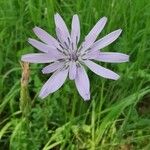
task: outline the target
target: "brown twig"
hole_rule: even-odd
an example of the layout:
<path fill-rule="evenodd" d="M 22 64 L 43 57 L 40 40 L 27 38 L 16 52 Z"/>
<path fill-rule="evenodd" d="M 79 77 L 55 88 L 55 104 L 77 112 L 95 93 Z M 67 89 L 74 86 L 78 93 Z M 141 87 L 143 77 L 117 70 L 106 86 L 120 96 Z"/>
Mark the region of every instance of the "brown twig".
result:
<path fill-rule="evenodd" d="M 27 116 L 29 113 L 31 109 L 31 100 L 28 88 L 29 76 L 29 71 L 30 73 L 29 68 L 29 63 L 25 62 L 21 62 L 22 71 L 21 84 L 20 99 L 20 110 L 22 111 L 22 115 L 25 116 Z"/>

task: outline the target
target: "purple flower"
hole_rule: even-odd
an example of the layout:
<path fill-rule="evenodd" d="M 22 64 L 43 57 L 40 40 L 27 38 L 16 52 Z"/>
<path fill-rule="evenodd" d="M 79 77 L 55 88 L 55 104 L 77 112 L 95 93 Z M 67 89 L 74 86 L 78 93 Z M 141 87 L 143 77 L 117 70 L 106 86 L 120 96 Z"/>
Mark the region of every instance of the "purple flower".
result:
<path fill-rule="evenodd" d="M 83 66 L 86 66 L 92 71 L 96 74 L 105 78 L 116 80 L 119 78 L 119 75 L 114 72 L 99 65 L 94 62 L 94 60 L 97 61 L 117 63 L 126 62 L 129 60 L 129 56 L 125 54 L 114 52 L 101 52 L 100 48 L 101 49 L 107 46 L 113 42 L 118 38 L 121 33 L 121 29 L 116 30 L 112 32 L 100 39 L 95 42 L 96 39 L 104 27 L 107 21 L 106 17 L 101 18 L 92 29 L 85 38 L 84 42 L 78 47 L 78 45 L 80 38 L 80 25 L 78 15 L 74 15 L 72 19 L 71 32 L 70 34 L 65 23 L 62 18 L 59 14 L 55 14 L 54 18 L 55 20 L 57 40 L 42 29 L 38 27 L 34 27 L 33 31 L 42 42 L 29 38 L 28 42 L 34 47 L 41 51 L 40 53 L 27 54 L 22 56 L 21 60 L 32 63 L 51 63 L 43 68 L 42 72 L 45 74 L 53 73 L 51 77 L 48 80 L 43 86 L 40 92 L 39 97 L 44 98 L 48 96 L 49 94 L 54 92 L 60 88 L 64 83 L 68 75 L 70 80 L 74 80 L 78 91 L 81 96 L 84 100 L 90 100 L 90 86 L 89 79 L 85 70 Z"/>

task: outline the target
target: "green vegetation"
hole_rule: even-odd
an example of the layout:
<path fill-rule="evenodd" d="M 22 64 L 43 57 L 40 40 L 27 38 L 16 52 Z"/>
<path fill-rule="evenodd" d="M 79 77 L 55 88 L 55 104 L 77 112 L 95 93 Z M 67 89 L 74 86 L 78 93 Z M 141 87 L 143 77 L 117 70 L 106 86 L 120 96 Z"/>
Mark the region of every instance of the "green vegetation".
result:
<path fill-rule="evenodd" d="M 150 0 L 59 0 L 0 0 L 0 150 L 47 150 L 51 149 L 58 150 L 140 150 L 150 150 L 150 72 L 149 74 L 150 65 Z M 108 16 L 108 22 L 105 28 L 99 37 L 119 28 L 123 28 L 123 33 L 117 41 L 106 48 L 102 51 L 115 51 L 125 53 L 130 55 L 130 63 L 110 64 L 103 63 L 103 65 L 119 73 L 121 77 L 118 81 L 114 81 L 101 78 L 88 70 L 91 84 L 91 100 L 85 103 L 78 94 L 73 81 L 66 81 L 65 85 L 60 90 L 49 96 L 44 100 L 38 99 L 38 93 L 43 84 L 50 76 L 41 74 L 42 65 L 38 65 L 34 64 L 30 65 L 30 76 L 28 88 L 31 99 L 27 96 L 27 99 L 30 109 L 22 108 L 28 106 L 20 104 L 20 98 L 21 84 L 20 84 L 22 68 L 21 70 L 20 59 L 21 55 L 31 52 L 38 52 L 27 43 L 28 37 L 36 38 L 32 31 L 33 26 L 39 26 L 55 36 L 55 29 L 53 16 L 57 11 L 62 15 L 68 26 L 70 26 L 72 15 L 76 13 L 79 15 L 81 23 L 81 40 L 86 35 L 94 24 L 103 16 Z M 21 113 L 22 109 L 29 112 L 25 115 Z M 22 95 L 21 99 L 25 99 L 26 95 Z"/>

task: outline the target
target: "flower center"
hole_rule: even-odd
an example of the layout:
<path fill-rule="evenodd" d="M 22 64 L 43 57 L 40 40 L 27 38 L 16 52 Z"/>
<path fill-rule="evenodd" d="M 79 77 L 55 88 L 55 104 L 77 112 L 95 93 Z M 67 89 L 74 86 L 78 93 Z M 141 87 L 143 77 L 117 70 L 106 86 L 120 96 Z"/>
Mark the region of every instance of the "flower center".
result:
<path fill-rule="evenodd" d="M 70 60 L 73 61 L 77 61 L 78 59 L 78 57 L 76 53 L 71 53 L 70 56 Z"/>

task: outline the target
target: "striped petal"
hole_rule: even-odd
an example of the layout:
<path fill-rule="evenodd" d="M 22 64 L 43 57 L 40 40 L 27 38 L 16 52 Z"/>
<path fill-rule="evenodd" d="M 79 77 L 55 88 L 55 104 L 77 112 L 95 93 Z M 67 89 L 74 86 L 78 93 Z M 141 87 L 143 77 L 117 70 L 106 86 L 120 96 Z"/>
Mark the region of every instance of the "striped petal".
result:
<path fill-rule="evenodd" d="M 84 59 L 94 59 L 98 56 L 96 55 L 100 55 L 101 51 L 100 53 L 100 50 L 96 50 L 98 51 L 88 51 L 81 57 Z"/>
<path fill-rule="evenodd" d="M 83 47 L 81 51 L 85 51 L 86 49 L 91 48 L 89 47 L 93 44 L 97 37 L 103 29 L 107 21 L 107 19 L 108 18 L 104 17 L 100 19 L 88 34 L 85 38 L 85 40 L 82 45 L 82 47 Z"/>
<path fill-rule="evenodd" d="M 99 65 L 89 60 L 88 60 L 84 61 L 84 62 L 88 68 L 96 74 L 105 78 L 106 78 L 110 79 L 115 80 L 119 79 L 119 75 L 114 72 Z"/>
<path fill-rule="evenodd" d="M 28 41 L 32 46 L 43 52 L 48 53 L 52 56 L 55 57 L 60 58 L 64 56 L 62 53 L 57 50 L 54 46 L 50 46 L 41 42 L 34 39 L 29 38 Z"/>
<path fill-rule="evenodd" d="M 77 70 L 77 74 L 75 79 L 75 83 L 78 91 L 81 96 L 84 100 L 89 100 L 90 98 L 90 86 L 89 79 L 85 70 L 82 66 L 78 66 Z"/>
<path fill-rule="evenodd" d="M 68 73 L 68 69 L 67 69 L 65 70 L 64 70 L 57 72 L 54 73 L 43 86 L 40 92 L 39 97 L 43 99 L 44 98 L 48 96 L 49 94 L 54 92 L 58 90 L 64 83 L 67 77 Z"/>
<path fill-rule="evenodd" d="M 56 27 L 56 31 L 57 37 L 59 41 L 63 47 L 64 49 L 65 47 L 65 51 L 67 49 L 68 51 L 69 47 L 70 47 L 66 38 L 67 37 L 62 34 L 63 31 L 61 29 L 57 28 Z"/>
<path fill-rule="evenodd" d="M 63 67 L 65 63 L 61 62 L 55 62 L 53 63 L 52 63 L 49 65 L 43 68 L 42 71 L 43 74 L 48 74 L 53 72 L 57 70 L 62 68 Z"/>
<path fill-rule="evenodd" d="M 74 80 L 76 76 L 77 66 L 76 68 L 76 64 L 73 60 L 73 62 L 70 62 L 69 67 L 69 76 L 70 80 Z"/>
<path fill-rule="evenodd" d="M 58 28 L 59 29 L 62 36 L 63 37 L 65 38 L 65 43 L 66 41 L 67 45 L 69 45 L 70 35 L 67 27 L 64 21 L 61 16 L 60 16 L 57 12 L 54 16 L 55 21 L 56 29 Z"/>
<path fill-rule="evenodd" d="M 41 42 L 31 38 L 28 38 L 28 42 L 34 47 L 43 52 L 47 53 L 51 51 L 51 49 L 55 49 L 56 52 L 57 50 L 55 47 L 47 45 Z"/>
<path fill-rule="evenodd" d="M 32 54 L 27 54 L 22 56 L 21 59 L 23 61 L 31 63 L 48 63 L 52 62 L 56 60 L 53 56 L 52 58 L 51 56 L 44 53 L 38 53 L 34 54 L 36 53 L 30 53 Z"/>
<path fill-rule="evenodd" d="M 36 27 L 33 29 L 34 33 L 38 36 L 37 37 L 47 44 L 51 46 L 53 45 L 54 46 L 60 49 L 62 48 L 59 46 L 59 42 L 53 37 L 45 31 L 42 29 L 38 27 Z"/>
<path fill-rule="evenodd" d="M 129 61 L 129 56 L 125 54 L 121 53 L 113 52 L 98 52 L 100 53 L 94 56 L 92 57 L 94 58 L 90 57 L 93 59 L 99 61 L 111 63 L 120 63 Z"/>
<path fill-rule="evenodd" d="M 77 50 L 77 45 L 80 39 L 80 24 L 78 15 L 74 15 L 72 19 L 72 23 L 71 34 L 71 40 L 73 44 L 72 47 L 73 50 Z"/>
<path fill-rule="evenodd" d="M 116 40 L 120 35 L 122 31 L 123 30 L 119 29 L 117 30 L 112 32 L 102 38 L 94 43 L 91 49 L 91 51 L 95 51 L 96 50 L 101 49 L 107 46 Z"/>

